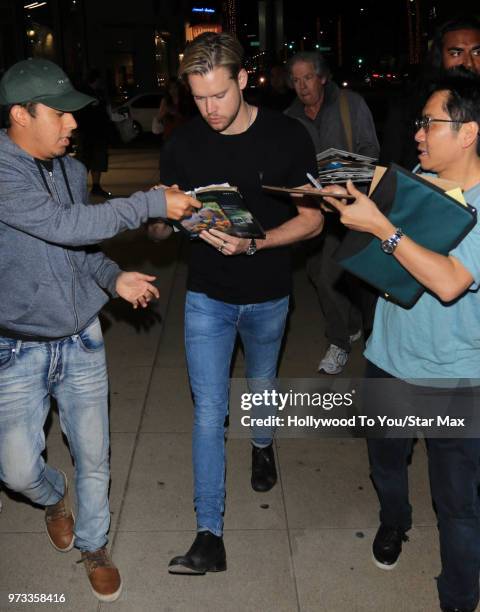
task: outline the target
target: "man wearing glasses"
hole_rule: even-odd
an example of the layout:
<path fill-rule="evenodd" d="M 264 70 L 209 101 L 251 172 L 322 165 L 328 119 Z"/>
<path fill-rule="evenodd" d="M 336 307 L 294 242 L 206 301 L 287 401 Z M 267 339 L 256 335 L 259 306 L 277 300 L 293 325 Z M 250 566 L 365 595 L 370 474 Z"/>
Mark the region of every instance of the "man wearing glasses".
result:
<path fill-rule="evenodd" d="M 341 213 L 341 222 L 350 229 L 373 234 L 387 257 L 395 257 L 427 290 L 412 308 L 407 309 L 383 298 L 378 300 L 372 334 L 366 346 L 367 378 L 391 379 L 393 384 L 402 386 L 396 400 L 405 414 L 412 414 L 413 409 L 426 407 L 417 400 L 420 393 L 426 404 L 429 395 L 432 417 L 438 411 L 438 398 L 446 399 L 450 411 L 474 407 L 474 391 L 468 389 L 480 376 L 480 229 L 478 223 L 456 248 L 446 256 L 428 250 L 405 235 L 380 212 L 374 202 L 348 184 L 348 191 L 358 198 L 348 206 L 336 199 L 327 198 Z M 434 438 L 427 439 L 431 491 L 438 518 L 442 570 L 437 582 L 441 609 L 445 612 L 474 612 L 479 600 L 480 542 L 480 503 L 478 493 L 480 481 L 480 438 Z M 436 86 L 424 108 L 422 117 L 416 121 L 417 131 L 415 135 L 422 170 L 457 183 L 463 189 L 465 200 L 478 208 L 480 204 L 480 89 L 478 77 L 457 71 Z M 408 497 L 408 474 L 407 463 L 412 447 L 412 438 L 370 438 L 368 442 L 371 474 L 380 502 L 380 525 L 373 544 L 374 563 L 382 569 L 394 569 L 412 524 L 412 511 Z M 369 408 L 376 414 L 386 414 L 394 398 L 383 393 L 377 404 L 368 397 Z M 414 396 L 417 402 L 408 403 Z"/>

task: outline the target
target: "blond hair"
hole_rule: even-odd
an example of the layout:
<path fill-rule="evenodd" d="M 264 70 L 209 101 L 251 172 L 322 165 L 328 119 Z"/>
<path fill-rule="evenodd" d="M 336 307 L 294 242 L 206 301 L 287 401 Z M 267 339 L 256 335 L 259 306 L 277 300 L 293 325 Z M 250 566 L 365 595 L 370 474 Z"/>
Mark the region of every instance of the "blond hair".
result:
<path fill-rule="evenodd" d="M 228 33 L 221 33 L 205 32 L 197 37 L 186 47 L 182 61 L 179 68 L 179 75 L 184 81 L 188 82 L 188 76 L 191 74 L 204 75 L 218 67 L 223 67 L 230 71 L 231 78 L 236 79 L 242 67 L 243 53 L 243 49 L 241 45 L 235 37 Z"/>

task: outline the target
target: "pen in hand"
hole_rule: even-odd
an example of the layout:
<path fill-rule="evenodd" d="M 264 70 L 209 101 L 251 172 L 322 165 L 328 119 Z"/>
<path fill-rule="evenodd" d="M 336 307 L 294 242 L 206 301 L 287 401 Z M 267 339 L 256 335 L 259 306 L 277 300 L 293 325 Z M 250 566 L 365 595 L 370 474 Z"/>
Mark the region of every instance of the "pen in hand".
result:
<path fill-rule="evenodd" d="M 317 180 L 309 173 L 307 171 L 306 175 L 311 184 L 315 187 L 320 190 L 323 190 L 323 187 L 321 183 Z M 322 204 L 322 209 L 329 212 L 337 212 L 337 209 L 331 205 L 325 202 L 326 203 Z M 332 197 L 338 197 L 341 195 L 339 194 L 332 194 Z"/>
<path fill-rule="evenodd" d="M 321 194 L 324 198 L 326 196 L 339 198 L 341 199 L 343 198 L 349 200 L 355 200 L 355 197 L 347 193 L 343 194 L 337 193 L 329 193 L 325 192 Z M 320 190 L 325 190 L 322 184 L 309 173 L 305 173 L 310 182 L 313 186 Z M 325 206 L 330 206 L 329 204 Z"/>
<path fill-rule="evenodd" d="M 306 175 L 311 184 L 318 189 L 323 189 L 323 187 L 321 183 L 317 180 L 309 173 L 307 171 Z"/>

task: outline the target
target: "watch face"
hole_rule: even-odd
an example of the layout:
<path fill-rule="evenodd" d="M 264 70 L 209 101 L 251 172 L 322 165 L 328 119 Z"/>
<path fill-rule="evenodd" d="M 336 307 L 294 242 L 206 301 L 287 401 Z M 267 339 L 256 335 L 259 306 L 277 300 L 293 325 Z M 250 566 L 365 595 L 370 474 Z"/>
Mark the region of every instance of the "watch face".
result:
<path fill-rule="evenodd" d="M 384 252 L 388 254 L 392 254 L 394 250 L 395 245 L 391 242 L 388 240 L 385 241 L 381 243 L 381 247 Z"/>
<path fill-rule="evenodd" d="M 246 251 L 247 256 L 248 255 L 252 255 L 256 253 L 257 247 L 255 239 L 251 239 L 251 241 Z"/>
<path fill-rule="evenodd" d="M 395 234 L 389 238 L 381 242 L 381 247 L 384 252 L 388 254 L 392 254 L 395 250 L 399 243 L 401 238 L 404 234 L 401 228 L 397 228 Z"/>

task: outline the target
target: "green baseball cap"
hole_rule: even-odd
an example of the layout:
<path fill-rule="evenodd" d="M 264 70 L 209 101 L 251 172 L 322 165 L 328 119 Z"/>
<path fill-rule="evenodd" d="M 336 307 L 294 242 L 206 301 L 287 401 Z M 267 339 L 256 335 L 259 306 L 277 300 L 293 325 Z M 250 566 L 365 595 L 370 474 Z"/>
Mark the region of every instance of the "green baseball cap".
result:
<path fill-rule="evenodd" d="M 0 105 L 20 104 L 30 102 L 38 102 L 60 111 L 71 112 L 78 110 L 95 101 L 95 98 L 82 93 L 76 90 L 71 83 L 69 78 L 59 66 L 49 60 L 32 58 L 15 63 L 7 70 L 0 81 Z"/>

